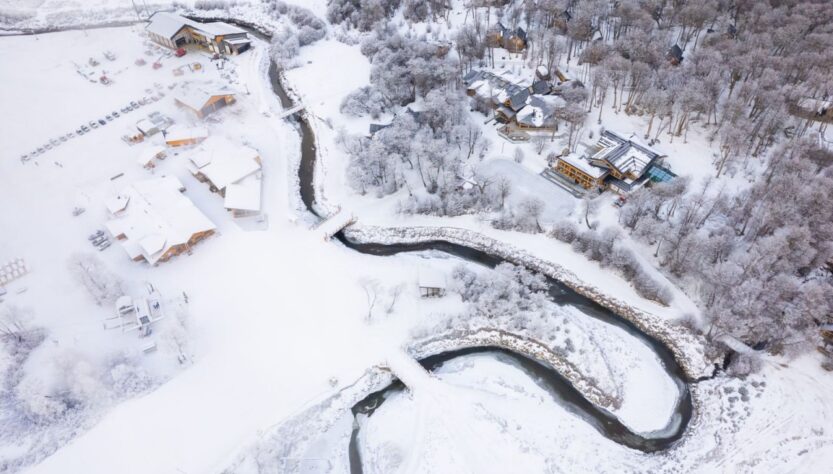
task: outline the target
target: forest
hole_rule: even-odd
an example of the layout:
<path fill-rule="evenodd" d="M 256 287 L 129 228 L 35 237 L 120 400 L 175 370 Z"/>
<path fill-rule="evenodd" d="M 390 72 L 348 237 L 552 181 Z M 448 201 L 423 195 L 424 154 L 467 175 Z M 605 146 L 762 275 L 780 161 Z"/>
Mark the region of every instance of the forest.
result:
<path fill-rule="evenodd" d="M 529 202 L 510 210 L 503 205 L 512 188 L 498 177 L 478 175 L 478 163 L 492 146 L 472 120 L 460 77 L 471 69 L 494 66 L 494 51 L 488 44 L 489 29 L 498 22 L 512 29 L 522 25 L 529 34 L 524 59 L 530 68 L 563 69 L 575 78 L 576 92 L 565 93 L 569 107 L 559 112 L 559 119 L 568 126 L 567 147 L 574 151 L 588 123 L 600 123 L 609 115 L 625 114 L 644 118 L 643 138 L 658 142 L 687 142 L 690 136 L 704 137 L 709 146 L 700 156 L 700 166 L 712 169 L 705 181 L 685 178 L 635 191 L 620 210 L 618 229 L 597 229 L 588 219 L 586 232 L 560 224 L 550 232 L 587 255 L 621 231 L 652 248 L 655 264 L 698 303 L 706 321 L 696 326 L 714 342 L 728 336 L 775 353 L 808 351 L 816 345 L 819 325 L 831 321 L 833 294 L 829 267 L 833 254 L 833 153 L 825 135 L 829 121 L 807 104 L 829 101 L 833 92 L 833 3 L 821 0 L 756 1 L 752 0 L 543 0 L 536 2 L 475 1 L 468 3 L 465 24 L 453 31 L 453 52 L 435 55 L 440 37 L 429 28 L 422 35 L 401 28 L 400 13 L 405 22 L 447 23 L 451 6 L 441 1 L 332 0 L 327 8 L 330 22 L 361 32 L 362 52 L 372 60 L 371 85 L 354 92 L 343 102 L 342 111 L 354 115 L 394 115 L 390 125 L 370 137 L 341 137 L 350 158 L 349 181 L 356 191 L 384 196 L 406 188 L 408 197 L 399 206 L 403 212 L 443 215 L 490 212 L 495 226 L 530 232 L 546 231 L 538 224 L 541 203 Z M 623 251 L 605 254 L 606 263 L 621 271 L 651 299 L 666 301 L 668 289 L 656 288 Z M 682 56 L 671 62 L 670 48 L 678 45 Z"/>

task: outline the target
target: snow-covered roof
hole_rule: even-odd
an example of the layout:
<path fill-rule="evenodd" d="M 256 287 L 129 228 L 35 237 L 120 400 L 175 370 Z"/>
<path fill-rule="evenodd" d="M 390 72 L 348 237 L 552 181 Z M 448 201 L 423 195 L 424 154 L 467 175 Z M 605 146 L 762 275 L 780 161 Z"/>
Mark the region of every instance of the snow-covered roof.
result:
<path fill-rule="evenodd" d="M 592 165 L 584 158 L 574 154 L 560 157 L 559 160 L 563 161 L 568 164 L 569 164 L 592 177 L 597 179 L 603 176 L 608 171 L 606 170 Z"/>
<path fill-rule="evenodd" d="M 147 31 L 170 39 L 174 36 L 185 26 L 189 27 L 212 39 L 217 36 L 221 36 L 237 34 L 246 34 L 245 30 L 230 24 L 222 22 L 201 23 L 178 15 L 166 12 L 158 12 L 151 17 L 150 22 L 146 27 Z"/>
<path fill-rule="evenodd" d="M 261 180 L 254 177 L 250 177 L 242 182 L 228 185 L 225 192 L 224 207 L 230 210 L 257 211 L 261 211 Z"/>
<path fill-rule="evenodd" d="M 157 12 L 151 17 L 150 22 L 146 27 L 147 31 L 167 38 L 171 38 L 186 25 L 193 22 L 180 16 L 166 12 Z"/>
<path fill-rule="evenodd" d="M 516 119 L 520 124 L 536 127 L 541 127 L 548 123 L 553 122 L 556 109 L 566 107 L 566 102 L 561 97 L 553 96 L 530 96 L 528 104 L 518 111 Z"/>
<path fill-rule="evenodd" d="M 201 140 L 207 138 L 209 134 L 207 127 L 192 127 L 174 126 L 168 130 L 165 138 L 167 143 L 169 143 L 183 140 L 196 139 Z"/>
<path fill-rule="evenodd" d="M 797 106 L 807 110 L 811 110 L 817 114 L 821 114 L 830 109 L 833 108 L 833 101 L 805 97 L 797 100 Z"/>
<path fill-rule="evenodd" d="M 253 174 L 261 169 L 258 151 L 242 145 L 236 144 L 221 136 L 214 136 L 206 140 L 190 154 L 190 161 L 197 168 L 191 172 L 201 174 L 210 180 L 215 187 L 222 190 L 231 184 L 236 183 Z"/>
<path fill-rule="evenodd" d="M 600 138 L 597 151 L 591 156 L 593 160 L 605 161 L 617 169 L 621 174 L 631 174 L 638 177 L 642 175 L 650 164 L 660 155 L 634 137 L 626 138 L 614 132 L 605 130 Z"/>
<path fill-rule="evenodd" d="M 110 214 L 115 215 L 124 210 L 128 204 L 129 200 L 129 195 L 116 195 L 106 198 L 105 199 L 105 205 L 110 213 Z"/>
<path fill-rule="evenodd" d="M 421 288 L 446 288 L 446 282 L 445 275 L 439 271 L 429 267 L 423 267 L 419 269 L 418 278 L 418 286 Z"/>
<path fill-rule="evenodd" d="M 213 230 L 215 226 L 181 191 L 184 187 L 177 177 L 168 176 L 135 182 L 118 195 L 128 200 L 122 217 L 106 222 L 105 227 L 114 236 L 124 235 L 127 239 L 122 242 L 122 246 L 132 259 L 141 254 L 149 263 L 154 264 L 172 247 L 185 244 L 196 234 Z"/>
<path fill-rule="evenodd" d="M 190 108 L 198 111 L 202 109 L 213 97 L 234 95 L 235 92 L 224 86 L 211 83 L 192 85 L 181 89 L 175 96 L 176 101 Z"/>
<path fill-rule="evenodd" d="M 165 147 L 158 145 L 153 145 L 141 151 L 138 156 L 137 161 L 140 165 L 145 166 L 151 163 L 154 159 L 158 157 L 165 152 Z"/>

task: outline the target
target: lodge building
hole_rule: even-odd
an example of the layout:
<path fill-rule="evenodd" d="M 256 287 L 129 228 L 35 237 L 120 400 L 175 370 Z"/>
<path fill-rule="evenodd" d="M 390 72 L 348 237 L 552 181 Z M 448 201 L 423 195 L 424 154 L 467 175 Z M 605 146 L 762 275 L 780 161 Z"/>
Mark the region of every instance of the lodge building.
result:
<path fill-rule="evenodd" d="M 236 55 L 246 51 L 251 47 L 251 42 L 246 31 L 238 27 L 222 22 L 201 23 L 178 15 L 166 12 L 157 12 L 150 19 L 150 23 L 145 27 L 148 37 L 155 42 L 171 49 L 176 49 L 190 45 L 196 45 L 218 54 Z"/>

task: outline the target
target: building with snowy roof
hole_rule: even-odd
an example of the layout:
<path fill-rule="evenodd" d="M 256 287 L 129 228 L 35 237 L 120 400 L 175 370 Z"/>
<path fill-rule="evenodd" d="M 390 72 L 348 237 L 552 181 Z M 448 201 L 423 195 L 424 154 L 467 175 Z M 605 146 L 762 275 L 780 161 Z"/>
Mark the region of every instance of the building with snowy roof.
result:
<path fill-rule="evenodd" d="M 189 160 L 189 170 L 199 181 L 208 183 L 212 191 L 217 193 L 224 197 L 224 207 L 233 212 L 235 216 L 247 215 L 257 213 L 261 210 L 261 160 L 257 151 L 249 147 L 236 144 L 225 138 L 217 136 L 207 139 L 197 148 L 191 152 Z"/>
<path fill-rule="evenodd" d="M 223 22 L 212 22 L 202 23 L 174 14 L 166 12 L 157 12 L 151 17 L 146 29 L 147 34 L 150 39 L 159 44 L 172 49 L 176 49 L 190 45 L 195 45 L 209 50 L 214 53 L 234 55 L 242 53 L 250 48 L 251 42 L 246 31 L 236 26 Z"/>
<path fill-rule="evenodd" d="M 165 141 L 168 146 L 174 147 L 198 144 L 205 140 L 209 135 L 208 129 L 204 127 L 195 127 L 173 126 L 165 133 Z"/>
<path fill-rule="evenodd" d="M 672 179 L 674 175 L 668 170 L 658 166 L 658 160 L 663 156 L 634 138 L 627 138 L 606 129 L 602 134 L 598 143 L 589 149 L 586 156 L 570 155 L 558 158 L 555 164 L 555 171 L 572 182 L 586 189 L 596 189 L 601 190 L 607 188 L 619 193 L 625 193 L 649 179 L 656 181 L 666 181 Z"/>
<path fill-rule="evenodd" d="M 175 96 L 176 103 L 190 110 L 199 118 L 204 118 L 214 112 L 235 102 L 235 93 L 226 87 L 210 83 L 204 84 L 190 84 L 182 87 Z"/>
<path fill-rule="evenodd" d="M 183 185 L 175 176 L 165 176 L 136 182 L 122 190 L 118 195 L 107 199 L 105 204 L 113 219 L 104 224 L 106 229 L 112 237 L 120 242 L 122 247 L 130 258 L 135 261 L 146 261 L 152 265 L 165 261 L 192 248 L 197 243 L 214 233 L 215 226 L 183 193 L 185 189 Z"/>

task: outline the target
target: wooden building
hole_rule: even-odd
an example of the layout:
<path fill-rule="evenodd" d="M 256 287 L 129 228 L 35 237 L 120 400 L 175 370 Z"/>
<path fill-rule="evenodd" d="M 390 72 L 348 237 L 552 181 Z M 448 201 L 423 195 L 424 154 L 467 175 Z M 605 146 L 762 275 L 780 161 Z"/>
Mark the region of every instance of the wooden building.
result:
<path fill-rule="evenodd" d="M 105 227 L 111 236 L 120 242 L 128 257 L 135 261 L 146 261 L 153 265 L 190 250 L 194 245 L 214 233 L 216 226 L 183 194 L 185 187 L 176 177 L 167 176 L 137 182 L 123 190 L 120 194 L 105 201 L 107 209 L 114 218 L 106 223 Z"/>
<path fill-rule="evenodd" d="M 190 110 L 199 118 L 204 118 L 218 110 L 235 103 L 235 93 L 226 88 L 213 86 L 212 84 L 204 84 L 183 88 L 175 97 L 175 102 Z"/>
<path fill-rule="evenodd" d="M 150 22 L 146 27 L 146 31 L 149 38 L 160 45 L 173 49 L 194 45 L 218 54 L 236 55 L 248 50 L 252 43 L 244 29 L 222 22 L 201 23 L 181 16 L 166 12 L 157 12 L 150 18 Z"/>
<path fill-rule="evenodd" d="M 633 139 L 626 138 L 614 132 L 605 130 L 596 145 L 590 148 L 587 156 L 570 155 L 558 158 L 555 165 L 555 171 L 567 179 L 587 190 L 596 189 L 600 191 L 606 188 L 623 195 L 648 180 L 665 181 L 672 179 L 674 175 L 667 169 L 656 166 L 662 155 Z"/>
<path fill-rule="evenodd" d="M 209 134 L 207 128 L 203 127 L 188 127 L 174 126 L 165 133 L 165 141 L 168 146 L 173 147 L 192 145 L 200 143 L 207 138 Z"/>

